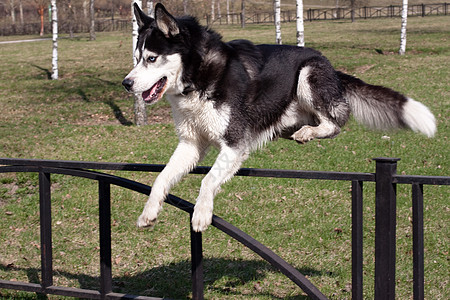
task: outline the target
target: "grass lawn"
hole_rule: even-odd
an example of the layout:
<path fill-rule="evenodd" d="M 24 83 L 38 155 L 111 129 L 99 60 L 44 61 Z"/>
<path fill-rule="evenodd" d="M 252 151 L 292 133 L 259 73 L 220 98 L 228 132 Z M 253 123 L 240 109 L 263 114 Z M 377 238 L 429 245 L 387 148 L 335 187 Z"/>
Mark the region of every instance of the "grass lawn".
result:
<path fill-rule="evenodd" d="M 125 93 L 120 83 L 132 66 L 131 35 L 127 32 L 97 33 L 97 40 L 92 42 L 83 37 L 59 40 L 59 81 L 49 80 L 51 67 L 51 41 L 1 45 L 0 116 L 0 157 L 144 163 L 166 163 L 177 143 L 168 104 L 164 101 L 148 108 L 150 125 L 141 127 L 133 126 L 133 98 Z M 305 23 L 306 44 L 323 52 L 337 68 L 374 84 L 386 85 L 428 105 L 437 118 L 439 133 L 432 139 L 407 131 L 387 132 L 369 131 L 350 120 L 337 138 L 299 145 L 291 141 L 279 140 L 256 152 L 245 162 L 244 167 L 365 172 L 374 172 L 374 157 L 400 157 L 398 173 L 449 176 L 450 54 L 450 17 L 429 17 L 408 19 L 407 55 L 398 57 L 400 19 L 359 20 L 355 22 L 321 22 Z M 318 181 L 237 177 L 225 184 L 215 201 L 215 213 L 262 242 L 298 269 L 331 299 L 349 299 L 351 295 L 351 205 L 350 182 Z M 183 299 L 190 298 L 190 274 L 189 217 L 169 206 L 165 207 L 154 230 L 140 230 L 135 227 L 135 222 L 146 200 L 143 195 L 112 187 L 112 223 L 114 292 Z M 52 178 L 52 200 L 55 285 L 98 289 L 99 263 L 97 189 L 96 182 L 54 174 Z M 212 299 L 304 299 L 303 291 L 250 251 L 211 227 L 204 233 L 205 277 L 205 298 Z M 0 174 L 0 279 L 38 282 L 40 275 L 38 184 L 37 174 Z M 449 187 L 427 186 L 425 190 L 425 299 L 449 299 Z M 412 239 L 410 186 L 398 186 L 397 231 L 397 299 L 412 298 Z M 365 184 L 364 209 L 364 297 L 373 299 L 374 249 L 374 184 Z M 271 43 L 275 40 L 273 25 L 251 25 L 244 29 L 237 27 L 215 27 L 227 39 L 246 38 L 258 43 Z M 171 192 L 189 201 L 194 201 L 203 176 L 190 175 Z M 114 172 L 119 175 L 148 184 L 152 183 L 157 174 Z M 283 43 L 295 44 L 295 24 L 282 24 Z M 0 289 L 0 297 L 34 299 L 36 295 Z M 212 150 L 201 165 L 211 165 L 218 151 Z"/>

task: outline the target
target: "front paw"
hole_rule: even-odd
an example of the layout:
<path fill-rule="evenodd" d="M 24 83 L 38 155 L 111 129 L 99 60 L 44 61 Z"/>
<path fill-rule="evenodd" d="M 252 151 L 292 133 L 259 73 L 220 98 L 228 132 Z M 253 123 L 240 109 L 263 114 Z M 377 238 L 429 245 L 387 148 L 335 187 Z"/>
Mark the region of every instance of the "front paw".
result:
<path fill-rule="evenodd" d="M 145 208 L 143 212 L 139 217 L 137 221 L 137 227 L 144 228 L 148 227 L 152 227 L 156 224 L 157 218 L 158 213 L 157 210 L 147 209 Z"/>
<path fill-rule="evenodd" d="M 192 227 L 195 232 L 201 232 L 205 231 L 212 222 L 212 210 L 204 207 L 200 207 L 196 205 L 194 209 L 194 212 L 192 218 Z"/>

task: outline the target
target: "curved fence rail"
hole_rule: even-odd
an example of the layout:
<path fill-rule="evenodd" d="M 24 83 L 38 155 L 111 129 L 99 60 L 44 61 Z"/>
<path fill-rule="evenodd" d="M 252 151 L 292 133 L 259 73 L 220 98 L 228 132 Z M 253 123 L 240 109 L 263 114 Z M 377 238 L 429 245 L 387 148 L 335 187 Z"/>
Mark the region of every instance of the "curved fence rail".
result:
<path fill-rule="evenodd" d="M 113 293 L 111 263 L 111 225 L 110 186 L 115 185 L 148 195 L 152 187 L 124 178 L 92 170 L 113 170 L 159 172 L 165 167 L 161 165 L 37 160 L 0 158 L 0 173 L 15 172 L 35 172 L 39 174 L 41 257 L 41 284 L 0 280 L 0 288 L 48 294 L 97 299 L 161 299 L 156 298 Z M 362 211 L 363 181 L 376 182 L 375 277 L 375 299 L 395 299 L 395 201 L 395 184 L 412 184 L 413 221 L 414 299 L 424 299 L 423 226 L 423 185 L 450 185 L 450 177 L 396 175 L 397 159 L 385 158 L 376 158 L 376 173 L 349 173 L 285 170 L 257 169 L 239 169 L 237 176 L 289 178 L 329 180 L 343 180 L 352 182 L 352 299 L 363 299 L 363 226 Z M 98 181 L 99 185 L 100 264 L 100 291 L 56 286 L 53 285 L 51 209 L 51 174 L 61 174 L 85 178 Z M 268 248 L 244 232 L 217 216 L 213 216 L 212 225 L 226 234 L 243 244 L 279 270 L 297 285 L 312 299 L 327 299 L 311 282 L 296 269 L 283 260 Z M 203 271 L 202 234 L 191 230 L 192 284 L 192 294 L 194 299 L 203 299 Z M 172 195 L 168 195 L 166 202 L 192 215 L 194 204 Z M 206 174 L 210 167 L 198 167 L 191 173 Z"/>

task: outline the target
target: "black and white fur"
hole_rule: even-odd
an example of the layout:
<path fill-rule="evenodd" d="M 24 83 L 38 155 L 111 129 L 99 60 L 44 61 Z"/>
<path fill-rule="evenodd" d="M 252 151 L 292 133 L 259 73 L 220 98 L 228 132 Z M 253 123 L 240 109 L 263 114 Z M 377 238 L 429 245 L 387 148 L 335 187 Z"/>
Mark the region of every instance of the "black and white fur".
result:
<path fill-rule="evenodd" d="M 153 226 L 171 187 L 196 166 L 206 154 L 210 146 L 217 147 L 220 152 L 210 171 L 203 179 L 192 218 L 192 226 L 195 231 L 204 231 L 212 222 L 213 200 L 222 184 L 233 177 L 251 151 L 278 137 L 289 138 L 303 144 L 311 140 L 336 137 L 352 112 L 358 122 L 376 129 L 408 128 L 432 137 L 436 131 L 435 118 L 426 106 L 388 88 L 370 85 L 356 78 L 334 70 L 329 61 L 319 52 L 309 48 L 275 45 L 255 45 L 245 40 L 223 42 L 219 34 L 202 26 L 192 17 L 175 18 L 167 12 L 163 5 L 156 4 L 154 18 L 147 16 L 135 5 L 135 13 L 139 27 L 139 35 L 135 56 L 138 62 L 134 69 L 124 79 L 123 84 L 129 92 L 140 93 L 147 103 L 157 102 L 165 93 L 171 105 L 179 143 L 168 164 L 156 179 L 147 203 L 137 222 L 138 227 Z"/>

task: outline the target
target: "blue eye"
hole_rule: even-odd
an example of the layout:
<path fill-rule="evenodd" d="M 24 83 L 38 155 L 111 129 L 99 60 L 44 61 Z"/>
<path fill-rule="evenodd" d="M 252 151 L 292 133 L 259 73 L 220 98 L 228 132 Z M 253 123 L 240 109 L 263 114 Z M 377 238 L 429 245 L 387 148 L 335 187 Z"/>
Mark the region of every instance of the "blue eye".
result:
<path fill-rule="evenodd" d="M 157 58 L 157 56 L 149 56 L 147 59 L 148 62 L 152 63 L 156 62 Z"/>

